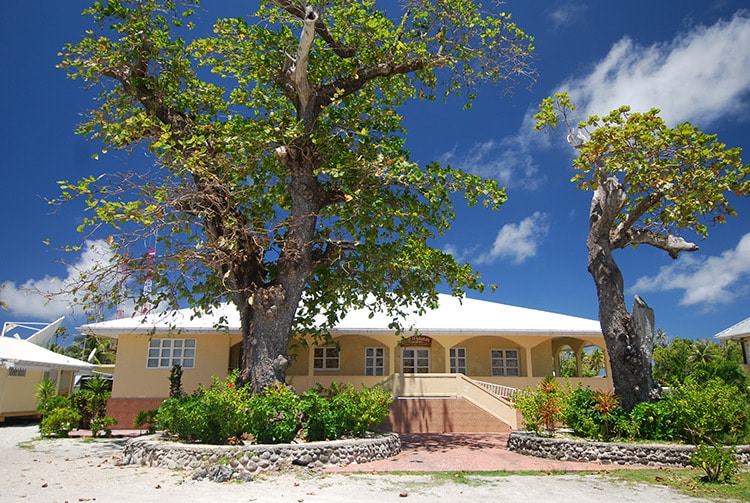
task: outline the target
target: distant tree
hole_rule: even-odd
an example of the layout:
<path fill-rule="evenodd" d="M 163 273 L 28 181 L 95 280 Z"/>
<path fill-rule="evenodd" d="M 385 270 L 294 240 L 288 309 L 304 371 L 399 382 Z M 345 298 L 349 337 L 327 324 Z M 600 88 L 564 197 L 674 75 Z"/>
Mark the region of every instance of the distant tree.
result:
<path fill-rule="evenodd" d="M 601 349 L 597 348 L 582 356 L 583 374 L 584 377 L 595 377 L 600 375 L 605 366 L 605 358 L 604 353 Z"/>
<path fill-rule="evenodd" d="M 234 303 L 240 312 L 243 342 L 239 382 L 250 382 L 255 392 L 285 378 L 290 336 L 295 328 L 313 331 L 313 316 L 325 313 L 329 325 L 354 306 L 384 309 L 397 318 L 412 304 L 418 311 L 436 306 L 438 283 L 458 294 L 466 288 L 483 288 L 475 271 L 429 244 L 432 239 L 448 229 L 454 215 L 452 195 L 463 192 L 469 203 L 498 208 L 506 194 L 496 184 L 435 163 L 422 168 L 409 160 L 399 107 L 409 100 L 462 94 L 470 104 L 480 83 L 512 84 L 532 75 L 528 62 L 532 41 L 503 11 L 486 11 L 479 3 L 456 0 L 406 2 L 399 18 L 389 17 L 369 0 L 337 0 L 307 3 L 297 0 L 261 1 L 255 19 L 233 18 L 217 20 L 212 37 L 193 39 L 191 2 L 170 0 L 98 1 L 85 11 L 96 23 L 81 42 L 64 47 L 61 66 L 72 77 L 101 90 L 97 106 L 77 132 L 103 143 L 105 149 L 147 151 L 156 161 L 154 172 L 132 172 L 96 176 L 62 184 L 62 201 L 83 197 L 87 214 L 80 228 L 85 237 L 110 235 L 116 257 L 109 267 L 98 268 L 73 287 L 81 303 L 115 306 L 126 293 L 127 283 L 115 279 L 124 271 L 152 284 L 152 297 L 140 296 L 138 304 L 164 302 L 175 308 L 182 302 L 209 310 L 225 300 Z M 158 234 L 159 256 L 126 256 L 127 246 Z"/>
<path fill-rule="evenodd" d="M 615 391 L 622 396 L 622 407 L 628 412 L 636 404 L 650 399 L 653 387 L 649 349 L 653 343 L 634 329 L 633 319 L 626 307 L 622 274 L 613 257 L 613 250 L 648 245 L 665 251 L 673 258 L 686 251 L 696 251 L 699 247 L 680 236 L 681 231 L 692 230 L 700 237 L 707 237 L 709 225 L 721 223 L 736 213 L 729 200 L 730 195 L 744 196 L 750 192 L 750 165 L 742 165 L 740 148 L 728 148 L 713 135 L 705 134 L 687 122 L 670 128 L 658 115 L 659 110 L 653 109 L 645 113 L 632 112 L 626 105 L 603 117 L 593 116 L 575 125 L 570 117 L 576 108 L 565 92 L 543 100 L 535 117 L 537 129 L 553 128 L 563 121 L 568 131 L 568 140 L 578 151 L 572 165 L 577 172 L 572 180 L 580 189 L 593 191 L 589 217 L 588 250 L 588 269 L 595 282 L 599 305 L 599 316 L 609 355 Z"/>
<path fill-rule="evenodd" d="M 66 349 L 65 353 L 69 356 L 95 364 L 114 364 L 116 355 L 111 346 L 111 339 L 99 338 L 90 334 L 80 334 L 74 338 L 72 342 Z"/>
<path fill-rule="evenodd" d="M 689 377 L 699 382 L 707 381 L 713 378 L 718 378 L 743 390 L 747 389 L 750 384 L 750 378 L 742 367 L 742 352 L 740 343 L 736 341 L 724 341 L 717 343 L 707 339 L 698 340 L 682 339 L 678 337 L 663 346 L 658 346 L 654 349 L 653 362 L 653 376 L 655 381 L 668 387 L 679 387 Z"/>

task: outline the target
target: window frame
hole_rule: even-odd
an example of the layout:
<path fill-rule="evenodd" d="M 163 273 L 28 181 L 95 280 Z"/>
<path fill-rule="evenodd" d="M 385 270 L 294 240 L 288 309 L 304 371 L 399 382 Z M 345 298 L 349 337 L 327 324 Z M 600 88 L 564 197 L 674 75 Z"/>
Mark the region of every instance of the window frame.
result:
<path fill-rule="evenodd" d="M 520 377 L 520 350 L 517 348 L 490 348 L 490 372 L 491 376 L 506 377 Z M 509 353 L 515 353 L 515 357 L 509 359 Z M 515 360 L 515 366 L 509 366 L 508 363 Z M 495 353 L 500 353 L 499 357 L 495 357 Z M 515 371 L 515 373 L 508 373 L 511 369 Z"/>
<path fill-rule="evenodd" d="M 147 355 L 146 368 L 150 370 L 157 370 L 170 369 L 175 365 L 179 365 L 183 369 L 194 369 L 197 355 L 197 338 L 157 338 L 155 337 L 150 339 L 147 348 Z"/>
<path fill-rule="evenodd" d="M 418 347 L 403 347 L 401 355 L 401 369 L 402 373 L 416 374 L 427 373 L 431 373 L 431 353 L 430 348 Z M 406 372 L 406 362 L 408 358 L 414 362 L 409 366 L 414 369 L 410 372 Z M 426 359 L 427 363 L 426 366 L 418 364 L 420 359 Z M 413 352 L 413 356 L 407 356 L 405 352 Z M 425 352 L 426 355 L 420 356 L 419 352 Z M 420 369 L 424 369 L 424 371 L 420 371 Z"/>
<path fill-rule="evenodd" d="M 341 352 L 336 346 L 318 346 L 313 348 L 313 371 L 339 371 L 340 369 Z M 336 361 L 336 366 L 334 367 L 327 366 L 328 361 Z M 321 360 L 322 367 L 316 366 L 316 360 Z M 328 350 L 335 351 L 335 355 L 328 356 Z M 317 356 L 318 350 L 321 350 L 322 354 L 321 356 Z"/>
<path fill-rule="evenodd" d="M 449 350 L 449 367 L 450 373 L 455 374 L 459 373 L 465 375 L 467 374 L 467 351 L 465 347 L 450 347 Z M 462 351 L 463 355 L 458 354 Z M 461 364 L 461 360 L 463 363 Z"/>
<path fill-rule="evenodd" d="M 381 346 L 373 346 L 371 347 L 365 347 L 364 357 L 365 355 L 364 368 L 364 375 L 366 376 L 381 377 L 385 375 L 385 348 Z M 368 364 L 368 360 L 372 360 L 372 364 Z M 380 364 L 377 364 L 379 360 Z"/>

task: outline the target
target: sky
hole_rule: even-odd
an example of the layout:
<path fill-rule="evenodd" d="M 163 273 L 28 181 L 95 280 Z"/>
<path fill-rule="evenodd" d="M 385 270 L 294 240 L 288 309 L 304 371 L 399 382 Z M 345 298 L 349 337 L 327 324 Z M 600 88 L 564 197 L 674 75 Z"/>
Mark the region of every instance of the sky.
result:
<path fill-rule="evenodd" d="M 507 2 L 502 9 L 512 12 L 518 25 L 535 37 L 534 67 L 539 74 L 533 85 L 521 84 L 509 94 L 493 88 L 484 88 L 470 111 L 460 101 L 410 102 L 403 109 L 412 159 L 421 163 L 438 160 L 496 180 L 507 187 L 508 201 L 499 211 L 469 209 L 458 200 L 455 226 L 434 244 L 475 266 L 486 283 L 498 284 L 495 292 L 469 293 L 468 297 L 594 319 L 599 317 L 594 283 L 586 268 L 586 239 L 591 193 L 576 189 L 571 182 L 573 150 L 565 143 L 564 134 L 534 133 L 532 115 L 543 98 L 557 91 L 568 91 L 584 114 L 604 114 L 624 103 L 641 112 L 656 106 L 670 125 L 688 121 L 729 145 L 745 148 L 744 162 L 750 162 L 750 10 L 745 1 L 665 0 L 659 1 L 527 0 Z M 0 123 L 2 199 L 0 281 L 4 285 L 0 297 L 10 308 L 0 312 L 0 321 L 51 321 L 64 314 L 69 330 L 87 321 L 80 308 L 70 309 L 73 299 L 59 297 L 50 302 L 33 291 L 55 291 L 72 275 L 91 266 L 101 254 L 94 246 L 76 254 L 62 254 L 57 247 L 81 242 L 76 230 L 83 217 L 79 207 L 53 207 L 46 202 L 58 195 L 57 180 L 69 180 L 153 163 L 149 160 L 109 154 L 93 160 L 100 147 L 73 133 L 96 94 L 55 67 L 63 44 L 80 40 L 89 20 L 79 14 L 89 2 L 71 0 L 64 2 L 31 2 L 9 1 L 0 3 L 0 58 L 4 69 L 0 84 L 4 118 Z M 672 337 L 705 339 L 750 316 L 750 197 L 731 200 L 740 215 L 712 228 L 706 240 L 698 239 L 699 251 L 672 260 L 665 252 L 647 247 L 616 251 L 615 258 L 624 274 L 628 308 L 637 293 L 655 310 L 656 326 Z M 216 17 L 251 15 L 257 3 L 247 0 L 205 1 L 200 16 L 202 29 L 208 30 Z M 390 14 L 397 15 L 394 1 L 382 2 Z"/>

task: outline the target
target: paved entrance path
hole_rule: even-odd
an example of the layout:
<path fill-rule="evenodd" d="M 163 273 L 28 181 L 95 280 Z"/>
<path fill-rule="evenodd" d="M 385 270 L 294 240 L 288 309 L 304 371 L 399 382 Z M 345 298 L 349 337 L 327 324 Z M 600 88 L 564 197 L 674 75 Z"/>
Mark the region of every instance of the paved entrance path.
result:
<path fill-rule="evenodd" d="M 326 469 L 333 472 L 387 472 L 478 471 L 540 471 L 544 472 L 565 471 L 594 471 L 616 467 L 597 463 L 551 460 L 518 454 L 507 449 L 508 433 L 460 433 L 428 434 L 401 434 L 402 449 L 401 453 L 389 459 Z M 618 464 L 616 468 L 625 468 Z"/>

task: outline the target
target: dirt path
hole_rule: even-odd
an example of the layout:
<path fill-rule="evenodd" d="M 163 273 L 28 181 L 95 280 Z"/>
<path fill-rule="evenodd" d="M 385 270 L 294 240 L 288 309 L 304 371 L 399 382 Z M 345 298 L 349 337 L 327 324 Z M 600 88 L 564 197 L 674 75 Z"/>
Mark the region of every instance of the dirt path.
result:
<path fill-rule="evenodd" d="M 635 486 L 613 482 L 604 475 L 583 475 L 575 474 L 548 476 L 471 476 L 463 483 L 452 480 L 450 476 L 415 474 L 397 475 L 393 474 L 312 472 L 303 470 L 280 474 L 271 474 L 246 483 L 217 483 L 206 480 L 193 481 L 190 473 L 163 469 L 119 465 L 123 439 L 89 441 L 78 439 L 39 440 L 37 425 L 0 426 L 0 502 L 95 502 L 99 503 L 118 502 L 263 502 L 330 503 L 355 502 L 402 503 L 499 501 L 508 502 L 600 503 L 604 500 L 615 502 L 650 502 L 683 503 L 706 501 L 679 495 L 665 487 Z M 450 457 L 450 452 L 434 447 L 436 455 Z"/>

